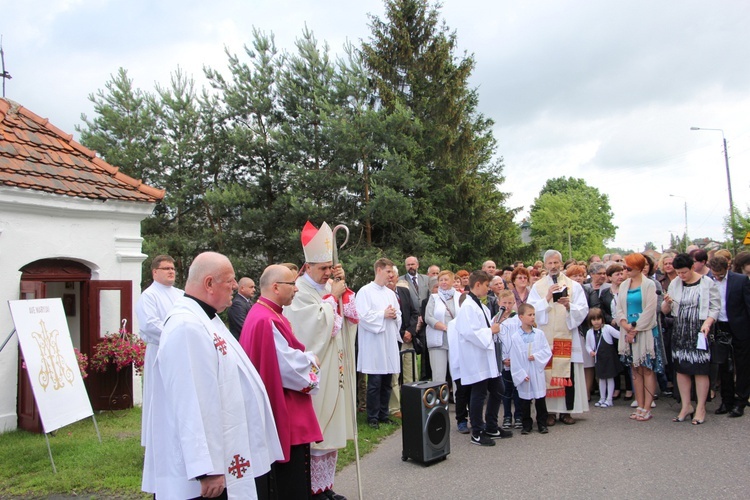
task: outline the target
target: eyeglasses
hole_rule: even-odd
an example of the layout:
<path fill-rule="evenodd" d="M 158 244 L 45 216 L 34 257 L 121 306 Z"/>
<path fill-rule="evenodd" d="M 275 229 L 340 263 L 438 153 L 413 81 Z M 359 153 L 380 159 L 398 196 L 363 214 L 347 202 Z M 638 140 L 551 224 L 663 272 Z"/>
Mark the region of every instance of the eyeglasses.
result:
<path fill-rule="evenodd" d="M 277 284 L 284 284 L 294 286 L 296 286 L 296 282 L 274 282 Z"/>
<path fill-rule="evenodd" d="M 157 270 L 174 271 L 175 271 L 175 267 L 159 267 L 161 268 L 157 268 Z"/>

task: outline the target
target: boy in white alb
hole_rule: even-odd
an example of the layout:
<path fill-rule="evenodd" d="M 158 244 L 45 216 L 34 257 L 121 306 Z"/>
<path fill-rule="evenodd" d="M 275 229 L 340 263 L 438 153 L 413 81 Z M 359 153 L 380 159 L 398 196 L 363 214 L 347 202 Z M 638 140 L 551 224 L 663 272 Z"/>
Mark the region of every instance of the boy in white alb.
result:
<path fill-rule="evenodd" d="M 546 384 L 544 370 L 552 355 L 547 339 L 543 331 L 535 327 L 535 308 L 527 303 L 520 305 L 518 317 L 522 326 L 512 334 L 512 345 L 510 350 L 511 374 L 521 400 L 522 412 L 522 435 L 530 434 L 534 422 L 531 417 L 531 399 L 535 400 L 538 431 L 543 434 L 548 433 L 547 424 L 548 412 L 546 406 Z"/>

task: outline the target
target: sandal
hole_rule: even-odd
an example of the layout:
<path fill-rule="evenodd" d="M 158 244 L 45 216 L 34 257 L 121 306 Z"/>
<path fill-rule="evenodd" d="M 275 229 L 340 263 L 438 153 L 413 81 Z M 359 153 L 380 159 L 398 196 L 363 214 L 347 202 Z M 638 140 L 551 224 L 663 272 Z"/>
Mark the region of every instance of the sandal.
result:
<path fill-rule="evenodd" d="M 643 408 L 637 407 L 635 411 L 632 413 L 631 413 L 629 418 L 633 420 L 636 420 L 640 418 L 644 410 Z"/>
<path fill-rule="evenodd" d="M 653 418 L 653 415 L 652 415 L 650 410 L 646 411 L 644 409 L 640 415 L 636 417 L 636 421 L 642 422 L 647 421 Z"/>

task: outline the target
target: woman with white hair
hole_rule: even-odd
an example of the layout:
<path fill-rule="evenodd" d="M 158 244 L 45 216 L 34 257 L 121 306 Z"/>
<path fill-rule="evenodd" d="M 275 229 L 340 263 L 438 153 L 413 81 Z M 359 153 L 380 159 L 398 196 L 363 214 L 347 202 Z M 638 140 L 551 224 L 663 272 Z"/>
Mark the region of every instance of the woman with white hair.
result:
<path fill-rule="evenodd" d="M 432 380 L 437 381 L 446 381 L 448 362 L 448 342 L 447 337 L 448 323 L 457 316 L 459 308 L 459 299 L 461 295 L 453 288 L 454 276 L 452 272 L 446 270 L 438 273 L 438 290 L 430 296 L 425 313 L 426 333 L 427 344 L 432 372 Z"/>

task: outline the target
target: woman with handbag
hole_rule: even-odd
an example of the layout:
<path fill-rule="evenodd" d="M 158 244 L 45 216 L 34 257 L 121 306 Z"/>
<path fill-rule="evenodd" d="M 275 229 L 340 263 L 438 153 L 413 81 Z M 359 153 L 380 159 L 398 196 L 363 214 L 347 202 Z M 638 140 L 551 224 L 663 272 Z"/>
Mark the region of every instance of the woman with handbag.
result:
<path fill-rule="evenodd" d="M 453 288 L 454 276 L 452 272 L 447 270 L 439 273 L 438 278 L 438 290 L 429 297 L 425 314 L 426 336 L 433 381 L 445 381 L 448 367 L 448 342 L 447 337 L 448 323 L 458 315 L 460 293 Z"/>

